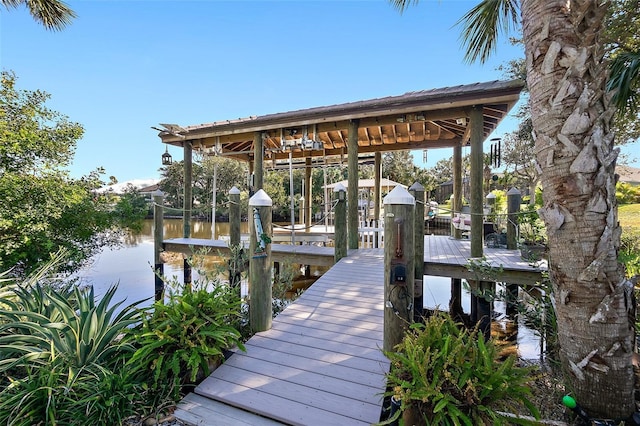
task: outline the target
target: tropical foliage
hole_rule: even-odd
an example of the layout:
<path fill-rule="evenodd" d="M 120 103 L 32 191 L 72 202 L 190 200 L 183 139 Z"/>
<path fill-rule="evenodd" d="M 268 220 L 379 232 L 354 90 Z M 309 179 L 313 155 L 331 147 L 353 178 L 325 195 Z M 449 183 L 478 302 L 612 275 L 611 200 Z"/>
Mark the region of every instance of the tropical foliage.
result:
<path fill-rule="evenodd" d="M 617 263 L 620 230 L 617 222 L 614 171 L 618 153 L 614 146 L 614 108 L 606 89 L 608 80 L 615 82 L 616 74 L 610 77 L 606 57 L 606 28 L 611 22 L 612 5 L 630 4 L 629 13 L 637 16 L 637 2 L 594 2 L 590 0 L 520 0 L 483 0 L 461 19 L 462 37 L 467 59 L 485 61 L 495 48 L 498 36 L 521 24 L 526 57 L 526 74 L 535 151 L 535 162 L 543 189 L 544 205 L 539 211 L 546 225 L 550 258 L 558 260 L 550 263 L 553 293 L 557 314 L 559 353 L 567 374 L 565 379 L 583 405 L 594 414 L 612 417 L 628 417 L 634 409 L 632 356 L 634 307 L 625 302 L 632 298 L 633 284 L 625 279 Z M 637 83 L 637 74 L 626 74 L 621 82 L 632 87 Z M 591 359 L 595 354 L 606 368 L 591 368 Z M 613 389 L 604 399 L 592 390 L 599 388 Z M 391 0 L 401 10 L 415 1 Z M 624 350 L 612 351 L 605 349 L 621 346 Z M 637 38 L 637 31 L 630 31 L 630 38 Z M 617 94 L 622 93 L 620 84 L 616 84 Z M 580 298 L 568 296 L 579 294 Z"/>
<path fill-rule="evenodd" d="M 152 393 L 161 395 L 168 394 L 177 399 L 184 385 L 196 382 L 197 377 L 208 376 L 212 367 L 224 360 L 224 350 L 237 346 L 243 350 L 242 337 L 239 331 L 241 301 L 234 289 L 219 282 L 210 282 L 206 280 L 197 280 L 189 287 L 173 281 L 167 300 L 155 302 L 152 310 L 143 317 L 142 325 L 132 331 L 138 348 L 130 360 L 128 368 L 142 375 L 147 374 L 149 378 L 147 382 Z"/>
<path fill-rule="evenodd" d="M 81 289 L 68 284 L 58 289 L 46 283 L 45 276 L 63 258 L 60 254 L 47 264 L 40 271 L 24 281 L 12 284 L 4 281 L 0 306 L 0 407 L 0 422 L 9 425 L 42 424 L 121 424 L 124 418 L 134 413 L 135 405 L 143 405 L 143 383 L 132 382 L 124 364 L 134 350 L 133 342 L 125 337 L 129 326 L 140 322 L 140 312 L 132 306 L 123 307 L 121 303 L 113 303 L 115 287 L 110 288 L 97 303 L 92 287 Z"/>
<path fill-rule="evenodd" d="M 61 30 L 69 24 L 76 16 L 75 12 L 64 2 L 60 0 L 41 0 L 37 1 L 29 0 L 0 0 L 0 4 L 9 10 L 23 5 L 27 7 L 34 20 L 50 30 Z"/>
<path fill-rule="evenodd" d="M 72 161 L 77 142 L 83 134 L 83 127 L 45 106 L 50 95 L 40 91 L 17 90 L 15 74 L 8 72 L 1 72 L 0 96 L 0 270 L 12 269 L 14 275 L 27 274 L 49 259 L 50 254 L 64 248 L 68 256 L 67 261 L 59 266 L 68 271 L 72 271 L 104 245 L 115 244 L 119 241 L 119 235 L 115 227 L 120 224 L 126 225 L 130 210 L 120 210 L 114 213 L 107 197 L 95 191 L 104 185 L 100 178 L 103 171 L 98 169 L 79 179 L 71 178 L 65 169 Z"/>
<path fill-rule="evenodd" d="M 501 359 L 492 341 L 485 342 L 483 336 L 477 330 L 469 331 L 460 324 L 455 323 L 448 314 L 440 313 L 426 319 L 424 324 L 419 323 L 413 324 L 400 344 L 391 351 L 385 353 L 391 362 L 391 369 L 388 375 L 388 395 L 401 402 L 400 411 L 387 421 L 392 422 L 402 415 L 406 424 L 463 425 L 485 425 L 510 424 L 514 419 L 504 419 L 500 412 L 504 410 L 513 410 L 516 405 L 525 405 L 535 417 L 539 414 L 529 399 L 531 391 L 527 385 L 535 370 L 517 366 L 515 357 Z"/>

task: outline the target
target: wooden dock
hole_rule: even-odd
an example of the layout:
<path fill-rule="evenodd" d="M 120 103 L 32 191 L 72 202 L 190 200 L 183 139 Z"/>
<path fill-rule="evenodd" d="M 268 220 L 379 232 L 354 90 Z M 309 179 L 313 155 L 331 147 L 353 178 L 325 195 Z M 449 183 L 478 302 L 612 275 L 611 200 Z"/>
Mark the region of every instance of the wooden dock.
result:
<path fill-rule="evenodd" d="M 296 263 L 307 265 L 330 266 L 334 265 L 334 248 L 311 245 L 273 244 L 271 246 L 271 257 L 273 262 L 285 262 L 295 258 Z M 164 250 L 170 252 L 182 253 L 188 255 L 194 254 L 203 250 L 207 251 L 209 255 L 215 255 L 228 256 L 229 252 L 228 242 L 221 240 L 186 238 L 175 238 L 162 241 Z"/>
<path fill-rule="evenodd" d="M 455 239 L 448 236 L 426 235 L 425 239 L 424 266 L 424 274 L 474 280 L 478 277 L 467 268 L 470 255 L 470 239 Z M 547 269 L 545 261 L 533 264 L 521 259 L 519 250 L 510 250 L 502 248 L 485 248 L 484 253 L 487 262 L 492 266 L 501 268 L 500 281 L 516 284 L 527 285 L 534 285 L 540 281 L 541 273 Z M 334 262 L 334 248 L 314 245 L 302 245 L 278 244 L 272 243 L 271 248 L 271 255 L 274 262 L 294 261 L 299 264 L 325 266 L 332 266 Z M 163 241 L 165 251 L 182 253 L 189 255 L 202 250 L 208 250 L 210 255 L 228 255 L 229 251 L 227 242 L 219 240 L 184 238 L 176 238 Z"/>
<path fill-rule="evenodd" d="M 322 276 L 292 304 L 274 319 L 272 329 L 254 335 L 246 344 L 247 351 L 234 354 L 195 389 L 195 395 L 180 404 L 175 416 L 184 421 L 200 425 L 225 424 L 220 416 L 210 413 L 209 418 L 194 419 L 193 412 L 203 409 L 202 397 L 242 410 L 243 415 L 250 413 L 260 416 L 255 419 L 255 424 L 263 424 L 265 418 L 292 425 L 369 425 L 380 420 L 389 362 L 382 352 L 384 299 L 383 294 L 383 251 L 379 249 L 353 251 Z"/>
<path fill-rule="evenodd" d="M 424 251 L 424 275 L 430 275 L 441 276 L 471 280 L 478 280 L 476 274 L 468 269 L 468 261 L 470 257 L 470 239 L 456 239 L 446 236 L 427 235 L 425 239 Z M 484 256 L 487 263 L 493 267 L 500 268 L 499 281 L 515 284 L 526 285 L 535 285 L 540 281 L 542 272 L 547 269 L 545 261 L 530 263 L 521 259 L 520 250 L 510 250 L 502 248 L 488 248 L 484 247 Z"/>

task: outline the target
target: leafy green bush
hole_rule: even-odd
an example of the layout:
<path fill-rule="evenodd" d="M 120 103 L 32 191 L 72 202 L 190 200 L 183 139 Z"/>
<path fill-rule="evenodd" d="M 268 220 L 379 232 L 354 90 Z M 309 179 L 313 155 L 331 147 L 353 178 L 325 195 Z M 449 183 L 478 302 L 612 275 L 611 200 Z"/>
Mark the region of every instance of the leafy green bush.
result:
<path fill-rule="evenodd" d="M 132 306 L 123 307 L 118 314 L 121 303 L 111 303 L 116 289 L 114 286 L 96 303 L 92 286 L 84 289 L 68 286 L 57 289 L 39 282 L 44 275 L 42 271 L 21 283 L 4 283 L 0 305 L 0 404 L 0 423 L 11 425 L 42 424 L 46 425 L 65 424 L 120 424 L 124 416 L 136 407 L 130 402 L 141 400 L 143 393 L 143 384 L 129 381 L 122 366 L 134 349 L 130 341 L 125 338 L 128 327 L 140 321 L 139 311 Z M 50 263 L 44 270 L 52 268 Z"/>
<path fill-rule="evenodd" d="M 469 331 L 457 324 L 447 314 L 437 314 L 425 320 L 425 324 L 413 324 L 401 343 L 397 345 L 394 352 L 384 352 L 391 362 L 391 369 L 388 378 L 389 391 L 387 395 L 401 401 L 400 410 L 387 423 L 397 420 L 400 416 L 422 424 L 445 425 L 465 425 L 504 424 L 515 420 L 503 417 L 498 411 L 511 409 L 518 405 L 524 405 L 537 418 L 539 413 L 529 400 L 531 393 L 527 383 L 532 372 L 531 368 L 522 368 L 515 365 L 515 356 L 500 361 L 497 350 L 491 342 L 485 343 L 481 334 L 477 330 Z"/>
<path fill-rule="evenodd" d="M 634 185 L 624 182 L 618 182 L 616 185 L 616 197 L 618 204 L 632 204 L 640 202 L 640 186 Z"/>
<path fill-rule="evenodd" d="M 236 345 L 243 350 L 242 337 L 233 324 L 238 321 L 240 314 L 240 300 L 235 290 L 216 281 L 210 286 L 200 281 L 196 281 L 189 287 L 174 282 L 172 286 L 178 290 L 171 292 L 165 302 L 156 302 L 153 306 L 153 312 L 144 317 L 141 327 L 134 329 L 132 333 L 139 347 L 129 362 L 129 368 L 141 374 L 150 374 L 148 379 L 152 392 L 167 393 L 178 399 L 182 385 L 195 382 L 199 374 L 210 375 L 210 365 L 224 361 L 224 351 Z"/>
<path fill-rule="evenodd" d="M 633 228 L 624 228 L 621 237 L 621 243 L 618 255 L 618 260 L 625 265 L 625 273 L 627 277 L 632 277 L 640 274 L 640 231 Z"/>

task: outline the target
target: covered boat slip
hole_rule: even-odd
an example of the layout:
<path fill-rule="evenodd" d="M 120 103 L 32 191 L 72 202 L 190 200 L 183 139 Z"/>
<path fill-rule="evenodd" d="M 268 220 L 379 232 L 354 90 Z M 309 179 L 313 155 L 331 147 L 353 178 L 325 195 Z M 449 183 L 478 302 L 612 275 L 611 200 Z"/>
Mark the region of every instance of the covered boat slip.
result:
<path fill-rule="evenodd" d="M 375 165 L 374 220 L 380 220 L 382 153 L 390 151 L 454 148 L 454 210 L 461 206 L 461 154 L 463 146 L 471 146 L 471 222 L 470 240 L 456 240 L 449 237 L 425 237 L 424 274 L 467 278 L 467 260 L 485 255 L 487 262 L 513 274 L 510 282 L 528 284 L 539 270 L 498 249 L 482 249 L 483 152 L 482 144 L 517 101 L 524 84 L 520 81 L 495 81 L 452 87 L 412 92 L 403 95 L 183 127 L 165 123 L 159 135 L 163 143 L 183 147 L 185 164 L 184 213 L 184 238 L 163 241 L 164 250 L 190 253 L 203 246 L 222 251 L 227 244 L 214 241 L 190 239 L 191 185 L 191 162 L 194 149 L 206 155 L 226 156 L 248 162 L 253 177 L 251 191 L 262 190 L 264 168 L 305 167 L 305 189 L 310 192 L 311 168 L 347 162 L 348 184 L 346 195 L 348 252 L 293 303 L 275 318 L 270 329 L 256 333 L 247 343 L 247 351 L 234 354 L 195 390 L 196 395 L 180 403 L 177 417 L 184 420 L 200 409 L 206 417 L 192 417 L 191 424 L 226 424 L 222 418 L 239 418 L 252 413 L 257 416 L 255 424 L 263 424 L 264 419 L 295 425 L 365 425 L 379 422 L 389 362 L 382 352 L 385 308 L 385 262 L 383 249 L 359 249 L 358 220 L 358 164 L 372 159 Z M 271 243 L 272 261 L 287 258 L 296 263 L 314 265 L 333 264 L 333 248 Z M 304 192 L 305 227 L 311 228 L 311 193 Z M 241 410 L 242 415 L 217 413 L 218 408 Z M 207 399 L 218 401 L 203 411 Z M 241 420 L 253 425 L 253 420 Z"/>
<path fill-rule="evenodd" d="M 165 128 L 158 134 L 163 143 L 183 148 L 185 165 L 184 211 L 191 213 L 191 171 L 192 153 L 194 149 L 206 155 L 226 156 L 248 162 L 253 178 L 252 191 L 262 190 L 264 168 L 305 167 L 304 217 L 306 226 L 311 226 L 311 168 L 343 163 L 347 159 L 348 177 L 347 197 L 348 245 L 350 249 L 358 248 L 358 166 L 361 161 L 372 160 L 375 164 L 375 205 L 380 206 L 381 153 L 398 150 L 425 150 L 439 148 L 454 148 L 454 171 L 461 159 L 462 146 L 471 146 L 472 159 L 470 177 L 472 194 L 471 213 L 481 213 L 483 196 L 482 143 L 494 130 L 518 100 L 524 83 L 519 80 L 497 81 L 410 92 L 402 95 L 258 116 L 221 121 L 184 127 L 174 124 L 161 124 Z M 456 193 L 460 193 L 462 176 L 459 172 L 454 178 L 454 201 Z M 471 233 L 480 235 L 482 229 L 472 225 Z M 189 227 L 185 225 L 185 237 L 189 237 Z M 372 219 L 379 220 L 379 209 Z"/>

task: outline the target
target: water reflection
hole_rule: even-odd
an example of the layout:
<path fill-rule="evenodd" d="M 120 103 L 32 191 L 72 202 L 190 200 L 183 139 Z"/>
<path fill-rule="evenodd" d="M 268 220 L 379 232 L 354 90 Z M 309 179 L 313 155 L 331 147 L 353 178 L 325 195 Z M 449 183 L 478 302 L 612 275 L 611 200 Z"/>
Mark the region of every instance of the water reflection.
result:
<path fill-rule="evenodd" d="M 114 300 L 126 300 L 126 304 L 144 300 L 141 306 L 151 305 L 154 293 L 153 254 L 154 243 L 153 238 L 154 227 L 152 220 L 145 220 L 141 232 L 127 234 L 123 239 L 121 247 L 104 249 L 92 259 L 92 263 L 77 274 L 82 284 L 93 285 L 97 295 L 104 294 L 111 285 L 118 284 L 118 288 Z M 168 261 L 165 265 L 165 276 L 174 277 L 178 282 L 182 281 L 183 258 L 180 256 L 168 256 Z M 163 229 L 165 238 L 173 238 L 182 237 L 183 233 L 182 219 L 165 219 Z M 192 224 L 192 238 L 211 238 L 211 223 L 195 221 Z M 229 235 L 229 223 L 216 223 L 216 235 Z M 247 223 L 241 223 L 241 232 L 248 232 Z M 211 258 L 212 263 L 217 259 Z"/>
<path fill-rule="evenodd" d="M 94 257 L 92 264 L 77 274 L 84 284 L 93 284 L 97 294 L 101 295 L 112 285 L 118 283 L 118 288 L 114 301 L 125 300 L 127 304 L 143 300 L 142 306 L 151 305 L 154 292 L 153 257 L 153 220 L 146 220 L 141 232 L 127 235 L 123 241 L 123 246 L 115 249 L 105 249 Z M 540 338 L 520 320 L 512 321 L 506 316 L 506 307 L 504 302 L 495 301 L 493 311 L 497 313 L 492 330 L 495 336 L 504 336 L 505 340 L 517 341 L 519 355 L 530 360 L 540 357 Z M 425 309 L 448 310 L 451 288 L 451 279 L 446 277 L 424 276 L 423 283 L 423 297 Z M 182 283 L 183 255 L 170 255 L 165 266 L 165 275 Z M 164 219 L 164 238 L 178 238 L 183 236 L 183 224 L 181 219 Z M 193 221 L 192 226 L 192 238 L 211 239 L 211 223 L 207 222 Z M 466 314 L 470 312 L 470 294 L 466 284 L 462 294 L 462 307 Z M 216 236 L 229 235 L 229 224 L 216 222 Z M 327 268 L 313 267 L 308 273 L 309 277 L 316 278 L 325 272 Z M 211 271 L 216 263 L 220 263 L 222 259 L 211 256 L 207 258 L 206 268 Z M 244 222 L 240 224 L 242 233 L 248 233 L 248 223 Z M 305 283 L 308 285 L 313 279 Z"/>

